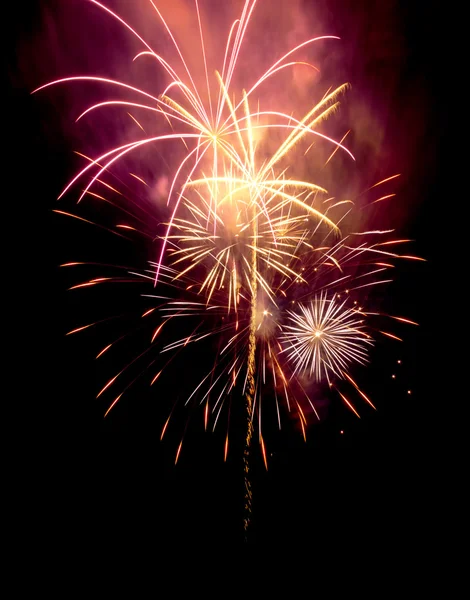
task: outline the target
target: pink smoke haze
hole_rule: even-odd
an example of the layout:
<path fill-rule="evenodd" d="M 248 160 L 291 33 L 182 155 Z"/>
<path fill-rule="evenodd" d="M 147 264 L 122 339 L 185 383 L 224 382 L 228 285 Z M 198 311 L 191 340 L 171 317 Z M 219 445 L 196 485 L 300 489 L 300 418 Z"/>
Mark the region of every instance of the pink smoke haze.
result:
<path fill-rule="evenodd" d="M 355 199 L 364 206 L 358 226 L 365 227 L 385 210 L 390 227 L 402 227 L 415 213 L 426 190 L 426 173 L 433 165 L 435 147 L 427 142 L 429 122 L 426 100 L 426 82 L 407 74 L 408 50 L 402 28 L 403 6 L 394 0 L 383 2 L 339 0 L 264 2 L 257 3 L 248 27 L 232 85 L 237 90 L 248 89 L 256 77 L 270 66 L 274 59 L 309 37 L 325 35 L 338 36 L 341 40 L 326 40 L 302 49 L 293 56 L 296 61 L 307 61 L 319 70 L 300 65 L 284 70 L 268 80 L 259 89 L 260 106 L 267 97 L 273 111 L 289 102 L 300 116 L 307 107 L 320 99 L 329 87 L 348 82 L 351 86 L 342 99 L 339 113 L 325 125 L 325 132 L 339 140 L 346 134 L 345 143 L 356 157 L 355 165 L 342 156 L 335 157 L 344 168 L 318 173 L 307 159 L 305 169 L 336 196 Z M 168 83 L 168 76 L 152 57 L 143 56 L 133 61 L 136 55 L 146 49 L 130 31 L 105 11 L 87 0 L 49 1 L 41 4 L 40 19 L 32 36 L 19 47 L 19 80 L 31 90 L 56 78 L 86 74 L 115 79 L 158 96 Z M 56 106 L 57 119 L 44 120 L 45 135 L 56 140 L 58 123 L 64 137 L 80 152 L 89 156 L 134 139 L 138 132 L 136 124 L 121 107 L 109 107 L 97 110 L 75 123 L 76 118 L 92 104 L 113 99 L 136 101 L 135 96 L 98 84 L 81 82 L 51 89 L 38 100 Z M 204 100 L 207 93 L 196 10 L 193 0 L 165 0 L 155 3 L 174 35 L 183 56 Z M 149 1 L 104 0 L 103 5 L 115 12 L 172 65 L 177 65 L 177 75 L 188 80 L 177 52 L 155 9 Z M 199 4 L 210 83 L 215 86 L 214 69 L 221 69 L 226 38 L 234 17 L 240 13 L 244 3 L 201 0 Z M 147 182 L 154 191 L 159 190 L 175 157 L 168 148 L 137 151 L 125 163 Z M 382 200 L 380 194 L 360 194 L 376 182 L 397 172 L 402 176 L 381 194 L 391 198 Z M 143 111 L 138 121 L 147 131 L 158 130 L 158 116 Z M 270 140 L 264 140 L 268 153 Z"/>

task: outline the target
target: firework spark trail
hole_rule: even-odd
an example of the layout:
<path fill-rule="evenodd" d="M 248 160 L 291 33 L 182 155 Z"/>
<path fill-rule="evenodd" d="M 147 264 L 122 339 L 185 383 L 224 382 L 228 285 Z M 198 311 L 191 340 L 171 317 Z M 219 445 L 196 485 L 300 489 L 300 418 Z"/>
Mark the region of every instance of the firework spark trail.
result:
<path fill-rule="evenodd" d="M 251 514 L 252 497 L 251 480 L 249 476 L 250 466 L 250 460 L 251 442 L 253 434 L 253 404 L 255 392 L 255 381 L 256 333 L 257 325 L 256 321 L 257 301 L 257 287 L 258 283 L 257 272 L 257 221 L 256 214 L 253 223 L 253 241 L 251 257 L 251 306 L 250 323 L 249 340 L 247 362 L 247 378 L 245 398 L 246 402 L 246 409 L 247 429 L 244 453 L 245 489 L 245 512 L 244 523 L 245 535 L 247 534 L 250 522 Z"/>

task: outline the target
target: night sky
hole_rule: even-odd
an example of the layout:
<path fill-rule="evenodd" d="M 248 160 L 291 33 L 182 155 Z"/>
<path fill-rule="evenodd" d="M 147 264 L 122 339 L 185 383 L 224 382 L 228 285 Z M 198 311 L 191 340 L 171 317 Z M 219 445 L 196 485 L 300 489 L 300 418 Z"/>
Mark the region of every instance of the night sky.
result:
<path fill-rule="evenodd" d="M 160 443 L 160 431 L 168 412 L 161 413 L 178 383 L 163 385 L 155 395 L 149 394 L 147 381 L 137 384 L 117 410 L 104 420 L 105 404 L 95 398 L 107 377 L 93 357 L 107 338 L 94 339 L 94 333 L 67 337 L 67 331 L 93 320 L 95 308 L 109 301 L 125 311 L 137 301 L 132 291 L 115 286 L 111 292 L 66 291 L 83 277 L 59 268 L 60 263 L 100 255 L 100 261 L 136 263 L 140 247 L 129 249 L 99 232 L 53 213 L 57 196 L 74 171 L 66 136 L 54 128 L 55 106 L 29 95 L 31 87 L 47 80 L 24 81 L 30 40 L 39 38 L 40 2 L 21 3 L 11 21 L 11 41 L 8 54 L 9 108 L 4 114 L 10 139 L 3 202 L 14 211 L 13 219 L 3 223 L 7 246 L 3 262 L 16 265 L 3 291 L 12 307 L 3 317 L 13 335 L 9 353 L 14 362 L 4 381 L 8 403 L 19 409 L 15 439 L 10 450 L 12 458 L 23 457 L 19 468 L 27 538 L 34 549 L 45 536 L 65 552 L 82 542 L 96 549 L 135 544 L 236 547 L 243 542 L 242 512 L 243 482 L 241 458 L 242 444 L 233 443 L 227 464 L 223 463 L 223 433 L 205 434 L 200 412 L 190 421 L 179 463 L 173 466 L 179 435 L 178 429 Z M 360 405 L 360 421 L 335 399 L 324 421 L 309 428 L 306 444 L 293 425 L 266 435 L 269 445 L 269 472 L 265 471 L 255 442 L 252 474 L 254 499 L 250 543 L 294 549 L 301 541 L 320 551 L 327 544 L 353 547 L 358 542 L 384 547 L 400 540 L 401 546 L 427 548 L 434 536 L 429 526 L 429 508 L 444 479 L 439 455 L 450 426 L 454 398 L 443 395 L 435 352 L 436 266 L 436 206 L 441 202 L 448 174 L 444 144 L 447 119 L 441 87 L 443 45 L 436 45 L 439 17 L 421 2 L 386 2 L 401 14 L 401 68 L 391 97 L 390 120 L 386 134 L 413 156 L 413 168 L 407 167 L 403 191 L 413 216 L 404 221 L 403 235 L 414 240 L 413 253 L 428 259 L 426 263 L 404 262 L 391 288 L 389 302 L 421 326 L 403 330 L 404 344 L 379 343 L 374 352 L 373 369 L 360 375 L 378 411 Z M 328 24 L 353 10 L 366 13 L 376 3 L 337 1 L 320 3 L 330 9 Z M 399 125 L 414 117 L 420 122 L 419 139 L 413 146 Z M 372 60 L 360 72 L 362 87 L 372 86 L 379 65 Z M 414 190 L 421 198 L 412 207 Z M 52 11 L 56 2 L 43 2 Z M 119 363 L 107 365 L 111 374 Z M 175 383 L 183 374 L 174 372 Z"/>

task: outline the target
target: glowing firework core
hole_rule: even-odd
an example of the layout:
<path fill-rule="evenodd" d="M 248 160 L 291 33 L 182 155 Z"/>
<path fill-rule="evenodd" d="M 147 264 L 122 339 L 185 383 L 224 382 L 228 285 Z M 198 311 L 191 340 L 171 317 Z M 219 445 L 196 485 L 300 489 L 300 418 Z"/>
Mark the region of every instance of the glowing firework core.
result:
<path fill-rule="evenodd" d="M 328 300 L 326 294 L 322 294 L 306 306 L 300 305 L 300 313 L 288 311 L 289 323 L 284 327 L 285 333 L 281 336 L 286 344 L 285 350 L 289 359 L 294 365 L 294 373 L 305 372 L 319 380 L 325 377 L 329 380 L 330 372 L 342 378 L 342 370 L 347 368 L 351 362 L 365 363 L 367 359 L 366 346 L 372 343 L 369 337 L 363 330 L 362 320 L 357 318 L 357 311 L 345 307 L 346 300 L 340 304 L 336 302 L 335 298 Z"/>

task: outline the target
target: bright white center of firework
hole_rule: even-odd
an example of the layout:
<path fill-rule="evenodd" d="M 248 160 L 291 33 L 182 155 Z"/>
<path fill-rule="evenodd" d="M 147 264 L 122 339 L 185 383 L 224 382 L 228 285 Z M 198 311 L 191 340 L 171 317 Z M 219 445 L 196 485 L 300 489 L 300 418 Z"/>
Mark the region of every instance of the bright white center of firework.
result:
<path fill-rule="evenodd" d="M 266 310 L 264 310 L 263 313 L 264 316 L 267 316 L 268 315 L 268 311 Z"/>
<path fill-rule="evenodd" d="M 295 312 L 288 311 L 289 319 L 286 324 L 282 338 L 285 343 L 285 348 L 289 360 L 293 363 L 294 373 L 304 373 L 313 377 L 318 381 L 332 374 L 340 377 L 349 363 L 356 362 L 363 364 L 367 361 L 367 355 L 366 346 L 371 345 L 372 341 L 367 338 L 362 330 L 362 321 L 356 318 L 357 311 L 345 307 L 346 301 L 337 302 L 336 297 L 329 299 L 326 294 L 321 294 L 305 305 L 299 304 L 299 310 Z"/>

